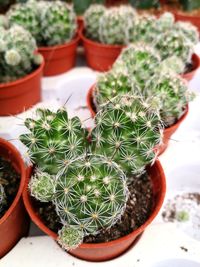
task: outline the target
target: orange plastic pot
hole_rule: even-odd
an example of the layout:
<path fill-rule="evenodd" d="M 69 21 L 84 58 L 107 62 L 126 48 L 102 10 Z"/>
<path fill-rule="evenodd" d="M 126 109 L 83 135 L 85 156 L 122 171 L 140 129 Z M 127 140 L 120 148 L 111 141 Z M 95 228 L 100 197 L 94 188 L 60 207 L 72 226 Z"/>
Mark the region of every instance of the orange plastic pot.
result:
<path fill-rule="evenodd" d="M 200 33 L 200 16 L 196 15 L 194 15 L 184 12 L 176 11 L 176 10 L 173 12 L 175 16 L 175 20 L 178 21 L 189 22 L 196 26 L 198 29 Z"/>
<path fill-rule="evenodd" d="M 81 40 L 82 40 L 85 52 L 86 59 L 88 66 L 95 70 L 103 72 L 104 71 L 108 71 L 112 66 L 115 61 L 125 46 L 119 45 L 113 45 L 103 44 L 93 41 L 89 39 L 84 36 L 84 29 L 80 32 Z"/>
<path fill-rule="evenodd" d="M 182 122 L 183 122 L 187 115 L 189 111 L 189 107 L 187 104 L 185 112 L 181 118 L 172 126 L 168 128 L 164 129 L 163 137 L 163 141 L 162 145 L 161 145 L 154 150 L 159 153 L 157 154 L 160 155 L 165 151 L 167 147 L 171 137 L 179 127 Z M 87 106 L 91 114 L 92 118 L 94 118 L 96 114 L 95 106 L 93 102 L 93 92 L 95 88 L 95 85 L 93 85 L 89 90 L 88 92 L 86 102 L 87 100 Z"/>
<path fill-rule="evenodd" d="M 92 261 L 103 261 L 111 259 L 116 257 L 120 255 L 128 249 L 136 240 L 139 236 L 154 219 L 158 213 L 163 203 L 166 191 L 166 184 L 165 175 L 161 165 L 157 159 L 153 166 L 148 166 L 147 171 L 152 181 L 153 195 L 153 204 L 152 211 L 149 217 L 145 223 L 136 230 L 129 234 L 116 240 L 104 243 L 93 244 L 85 243 L 79 246 L 77 249 L 70 251 L 70 254 L 74 256 L 85 260 Z M 57 234 L 49 229 L 43 222 L 35 208 L 28 190 L 28 184 L 29 180 L 27 179 L 23 194 L 23 198 L 25 206 L 30 216 L 33 221 L 41 230 L 54 239 L 57 240 Z M 30 173 L 31 176 L 31 170 Z"/>
<path fill-rule="evenodd" d="M 188 81 L 188 82 L 191 81 L 199 67 L 200 67 L 200 59 L 198 55 L 194 53 L 192 56 L 192 63 L 193 67 L 191 71 L 187 73 L 181 75 L 181 77 Z"/>
<path fill-rule="evenodd" d="M 43 55 L 45 62 L 44 72 L 44 76 L 52 76 L 61 74 L 68 71 L 69 70 L 75 66 L 76 60 L 76 51 L 80 38 L 78 34 L 73 40 L 68 43 L 62 45 L 47 47 L 39 47 L 38 52 Z"/>
<path fill-rule="evenodd" d="M 20 172 L 20 180 L 21 178 L 19 189 L 17 194 L 11 206 L 0 220 L 0 258 L 2 257 L 11 250 L 14 245 L 18 242 L 20 238 L 24 236 L 28 233 L 29 223 L 29 219 L 24 206 L 22 198 L 22 193 L 24 188 L 26 177 L 26 169 L 23 161 L 19 153 L 13 145 L 3 139 L 0 138 L 0 156 L 7 160 L 11 162 L 12 165 L 19 174 Z"/>
<path fill-rule="evenodd" d="M 35 71 L 28 75 L 22 78 L 12 82 L 0 84 L 0 116 L 5 116 L 14 115 L 23 112 L 37 103 L 41 100 L 41 79 L 43 71 L 44 65 L 44 61 Z"/>

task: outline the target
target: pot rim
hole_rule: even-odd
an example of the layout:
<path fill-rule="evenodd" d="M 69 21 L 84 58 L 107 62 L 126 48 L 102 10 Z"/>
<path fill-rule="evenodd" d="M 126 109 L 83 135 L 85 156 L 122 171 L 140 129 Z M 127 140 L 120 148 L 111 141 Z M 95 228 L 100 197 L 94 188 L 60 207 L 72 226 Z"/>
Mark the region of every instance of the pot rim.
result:
<path fill-rule="evenodd" d="M 103 48 L 117 49 L 121 49 L 127 47 L 127 45 L 116 45 L 106 44 L 94 41 L 86 37 L 85 38 L 84 32 L 85 28 L 83 27 L 80 31 L 79 33 L 80 37 L 82 40 L 84 42 L 94 46 L 95 45 L 96 47 Z"/>
<path fill-rule="evenodd" d="M 0 90 L 3 89 L 12 87 L 25 82 L 32 79 L 32 78 L 36 76 L 44 69 L 45 63 L 44 58 L 42 62 L 37 69 L 32 72 L 29 74 L 23 77 L 11 82 L 5 83 L 0 83 Z M 41 53 L 36 53 L 39 54 Z"/>
<path fill-rule="evenodd" d="M 40 52 L 42 52 L 54 50 L 57 50 L 61 49 L 66 48 L 75 44 L 79 42 L 80 38 L 79 33 L 78 35 L 78 31 L 77 33 L 73 39 L 68 42 L 64 44 L 57 45 L 51 46 L 44 46 L 38 47 L 38 52 L 42 51 Z"/>
<path fill-rule="evenodd" d="M 9 152 L 10 153 L 14 155 L 17 160 L 19 164 L 20 170 L 20 183 L 18 191 L 10 207 L 9 208 L 0 220 L 0 225 L 3 224 L 12 213 L 19 201 L 22 195 L 25 184 L 26 178 L 26 167 L 24 162 L 17 148 L 9 142 L 4 139 L 0 138 L 0 146 L 2 146 L 8 150 Z"/>
<path fill-rule="evenodd" d="M 133 231 L 129 234 L 112 241 L 100 243 L 84 243 L 79 246 L 79 248 L 83 249 L 94 248 L 109 247 L 114 246 L 122 241 L 126 240 L 132 237 L 133 236 L 141 234 L 150 223 L 151 223 L 158 213 L 163 203 L 166 192 L 166 180 L 165 176 L 164 171 L 161 164 L 158 159 L 154 162 L 155 169 L 156 168 L 157 168 L 160 175 L 159 174 L 160 180 L 160 195 L 158 200 L 152 212 L 149 217 L 144 224 L 143 223 L 140 227 Z M 30 200 L 30 196 L 28 191 L 28 187 L 29 177 L 31 174 L 32 169 L 29 170 L 29 175 L 26 177 L 28 178 L 26 181 L 23 193 L 23 200 L 27 211 L 33 222 L 44 232 L 51 237 L 56 240 L 58 236 L 56 233 L 51 230 L 44 224 L 39 216 L 35 212 Z"/>

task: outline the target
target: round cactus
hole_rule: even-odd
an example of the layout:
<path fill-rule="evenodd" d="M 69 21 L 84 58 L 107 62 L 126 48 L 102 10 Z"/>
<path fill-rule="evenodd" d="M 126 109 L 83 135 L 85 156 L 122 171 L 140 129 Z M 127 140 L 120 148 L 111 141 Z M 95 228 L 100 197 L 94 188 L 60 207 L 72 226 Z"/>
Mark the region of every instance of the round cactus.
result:
<path fill-rule="evenodd" d="M 45 8 L 40 11 L 41 12 L 40 16 L 41 32 L 43 41 L 43 45 L 50 46 L 56 45 L 63 44 L 71 40 L 75 35 L 77 28 L 76 16 L 74 11 L 72 7 L 69 5 L 63 2 L 59 1 L 54 1 L 56 2 L 49 3 Z"/>
<path fill-rule="evenodd" d="M 178 74 L 181 74 L 185 72 L 185 64 L 182 59 L 176 56 L 173 56 L 169 57 L 162 61 L 159 66 L 158 71 L 161 73 L 163 73 L 171 71 Z"/>
<path fill-rule="evenodd" d="M 0 82 L 9 82 L 17 79 L 26 75 L 32 71 L 36 66 L 42 62 L 42 57 L 38 62 L 38 55 L 34 54 L 37 48 L 35 40 L 30 33 L 20 26 L 16 25 L 7 30 L 0 28 L 0 48 L 1 66 L 2 64 L 1 72 L 2 76 Z"/>
<path fill-rule="evenodd" d="M 60 109 L 55 113 L 54 113 L 47 109 L 38 109 L 37 112 L 39 118 L 36 120 L 28 118 L 25 122 L 26 127 L 30 130 L 30 134 L 25 134 L 20 136 L 20 140 L 28 147 L 28 153 L 32 161 L 44 172 L 51 174 L 57 174 L 60 168 L 62 168 L 67 164 L 69 160 L 78 156 L 79 156 L 85 152 L 86 146 L 87 131 L 83 129 L 80 120 L 76 117 L 69 119 L 67 113 L 65 109 Z"/>
<path fill-rule="evenodd" d="M 188 22 L 180 22 L 182 21 L 175 23 L 175 28 L 176 30 L 184 35 L 195 45 L 199 42 L 199 32 L 197 28 L 195 26 Z"/>
<path fill-rule="evenodd" d="M 4 207 L 5 207 L 6 201 L 6 197 L 3 186 L 0 184 L 0 215 L 1 213 L 2 212 Z"/>
<path fill-rule="evenodd" d="M 86 11 L 84 15 L 84 21 L 86 33 L 86 36 L 90 39 L 98 41 L 100 41 L 99 38 L 99 30 L 100 20 L 104 14 L 106 10 L 106 9 L 103 5 L 97 4 L 93 4 L 95 5 L 91 5 Z"/>
<path fill-rule="evenodd" d="M 155 45 L 156 49 L 158 49 L 163 60 L 174 55 L 180 58 L 186 64 L 191 62 L 191 57 L 193 53 L 194 49 L 194 45 L 192 43 L 183 33 L 179 32 L 175 29 L 173 29 L 168 31 L 163 34 L 158 35 L 157 39 L 155 41 Z"/>
<path fill-rule="evenodd" d="M 116 70 L 112 70 L 106 73 L 99 76 L 93 93 L 93 97 L 94 103 L 97 109 L 97 111 L 99 110 L 101 105 L 104 104 L 109 101 L 114 97 L 120 94 L 122 95 L 127 93 L 131 91 L 132 89 L 132 83 L 128 73 L 125 68 L 123 71 L 117 69 Z"/>
<path fill-rule="evenodd" d="M 52 179 L 54 186 L 45 186 L 43 182 L 44 176 L 37 175 L 38 185 L 34 186 L 35 182 L 30 182 L 29 186 L 34 192 L 36 196 L 40 195 L 40 199 L 45 199 L 48 194 L 48 200 L 53 191 L 55 192 L 52 198 L 56 211 L 64 226 L 59 232 L 59 242 L 65 249 L 70 250 L 75 248 L 83 242 L 84 236 L 97 234 L 101 228 L 109 228 L 119 220 L 124 211 L 128 197 L 128 190 L 126 182 L 126 177 L 117 164 L 106 158 L 98 155 L 86 154 L 69 162 L 57 175 L 55 180 Z"/>
<path fill-rule="evenodd" d="M 154 95 L 154 101 L 157 101 L 157 104 L 160 111 L 160 116 L 166 128 L 174 124 L 183 114 L 189 101 L 193 98 L 193 95 L 188 91 L 188 87 L 185 80 L 179 76 L 175 74 L 170 72 L 166 73 L 159 73 L 152 78 L 147 86 L 146 95 Z"/>
<path fill-rule="evenodd" d="M 130 77 L 132 81 L 135 85 L 137 85 L 142 88 L 144 87 L 146 83 L 152 76 L 155 72 L 159 65 L 161 60 L 158 52 L 149 46 L 143 44 L 139 44 L 137 45 L 131 45 L 124 49 L 121 54 L 118 58 L 113 67 L 115 69 L 119 69 L 123 70 L 125 68 L 129 74 Z"/>
<path fill-rule="evenodd" d="M 8 20 L 10 25 L 19 25 L 23 27 L 31 33 L 33 37 L 37 40 L 37 43 L 40 39 L 40 21 L 38 12 L 37 8 L 32 5 L 31 2 L 26 2 L 28 3 L 20 3 L 12 6 L 10 10 L 8 11 L 7 16 Z"/>
<path fill-rule="evenodd" d="M 174 27 L 175 19 L 174 15 L 173 14 L 169 12 L 166 12 L 160 16 L 156 21 L 156 31 L 157 33 L 161 33 L 161 34 L 166 31 L 173 28 Z"/>
<path fill-rule="evenodd" d="M 159 115 L 156 110 L 151 109 L 148 100 L 144 101 L 138 97 L 130 95 L 117 96 L 101 107 L 101 109 L 97 114 L 95 118 L 95 127 L 91 133 L 91 137 L 93 145 L 93 149 L 94 153 L 105 155 L 119 164 L 127 175 L 137 174 L 141 175 L 146 165 L 152 163 L 155 158 L 154 149 L 156 145 L 160 144 L 162 135 L 162 127 Z"/>

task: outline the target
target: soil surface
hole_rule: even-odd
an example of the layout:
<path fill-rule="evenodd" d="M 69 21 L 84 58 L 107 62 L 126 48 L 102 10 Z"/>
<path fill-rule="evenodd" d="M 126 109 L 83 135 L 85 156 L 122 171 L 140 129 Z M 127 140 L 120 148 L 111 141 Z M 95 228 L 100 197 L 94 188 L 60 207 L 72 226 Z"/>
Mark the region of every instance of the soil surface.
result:
<path fill-rule="evenodd" d="M 13 201 L 18 191 L 20 182 L 20 174 L 18 174 L 9 161 L 4 160 L 1 156 L 0 159 L 0 184 L 2 184 L 4 188 L 6 196 L 6 204 L 3 210 L 0 215 L 0 219 L 2 217 L 9 208 Z"/>
<path fill-rule="evenodd" d="M 126 209 L 120 221 L 109 229 L 104 229 L 100 230 L 99 234 L 95 236 L 88 236 L 84 238 L 84 243 L 95 243 L 106 242 L 117 239 L 126 235 L 130 233 L 134 230 L 141 226 L 150 216 L 153 205 L 153 197 L 152 186 L 150 178 L 145 174 L 139 178 L 135 177 L 132 182 L 129 186 L 130 195 L 129 199 L 127 203 Z M 56 233 L 62 228 L 62 223 L 61 225 L 60 220 L 55 211 L 55 209 L 52 203 L 42 203 L 33 199 L 34 203 L 36 209 L 46 226 Z"/>

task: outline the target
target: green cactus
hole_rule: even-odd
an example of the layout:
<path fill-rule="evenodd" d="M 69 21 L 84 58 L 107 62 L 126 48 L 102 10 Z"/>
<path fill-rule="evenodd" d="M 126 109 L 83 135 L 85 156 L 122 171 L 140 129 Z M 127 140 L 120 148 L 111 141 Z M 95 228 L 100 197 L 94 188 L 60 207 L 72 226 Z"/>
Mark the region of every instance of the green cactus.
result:
<path fill-rule="evenodd" d="M 161 73 L 163 73 L 171 71 L 178 74 L 181 74 L 185 72 L 185 62 L 176 56 L 172 56 L 170 57 L 169 57 L 164 60 L 160 63 L 158 71 Z"/>
<path fill-rule="evenodd" d="M 200 0 L 179 0 L 180 3 L 185 11 L 192 11 L 196 9 L 200 9 Z"/>
<path fill-rule="evenodd" d="M 179 76 L 171 72 L 165 73 L 160 73 L 160 72 L 151 79 L 147 85 L 146 90 L 146 96 L 154 95 L 154 101 L 156 102 L 159 109 L 160 115 L 165 127 L 168 127 L 172 125 L 184 114 L 186 106 L 189 101 L 193 99 L 193 94 L 188 91 L 188 87 L 186 81 Z"/>
<path fill-rule="evenodd" d="M 158 0 L 141 0 L 143 1 L 139 0 L 129 0 L 129 1 L 135 8 L 142 9 L 157 8 L 160 6 L 160 1 Z"/>
<path fill-rule="evenodd" d="M 124 71 L 126 70 L 128 72 L 131 79 L 134 84 L 142 88 L 144 87 L 146 83 L 152 76 L 155 72 L 159 65 L 161 60 L 159 54 L 156 50 L 149 46 L 144 44 L 139 44 L 135 45 L 130 45 L 122 51 L 121 55 L 118 58 L 113 67 L 114 71 L 116 69 Z"/>
<path fill-rule="evenodd" d="M 0 82 L 9 82 L 25 76 L 33 71 L 43 60 L 41 56 L 34 54 L 37 48 L 35 40 L 30 33 L 20 26 L 16 25 L 7 30 L 0 27 L 0 63 L 1 67 Z"/>
<path fill-rule="evenodd" d="M 41 41 L 40 38 L 40 30 L 41 32 L 40 26 L 40 22 L 39 13 L 36 7 L 37 6 L 34 6 L 32 1 L 28 1 L 27 3 L 20 3 L 12 6 L 8 12 L 7 11 L 7 16 L 9 23 L 11 26 L 16 24 L 21 26 L 23 27 L 32 34 L 32 35 L 36 40 L 37 42 Z"/>
<path fill-rule="evenodd" d="M 173 29 L 159 35 L 155 41 L 155 48 L 158 49 L 163 60 L 174 55 L 181 59 L 185 64 L 186 65 L 187 63 L 191 63 L 191 58 L 194 51 L 194 45 L 182 32 L 175 30 L 177 29 Z"/>
<path fill-rule="evenodd" d="M 51 174 L 57 174 L 60 168 L 65 166 L 68 162 L 68 160 L 76 157 L 84 153 L 86 148 L 86 143 L 87 131 L 83 129 L 80 120 L 76 117 L 69 119 L 66 111 L 63 107 L 55 113 L 47 109 L 37 109 L 38 118 L 36 120 L 28 118 L 25 122 L 26 127 L 29 129 L 30 133 L 26 134 L 20 136 L 20 140 L 29 148 L 28 153 L 32 161 L 44 172 Z"/>
<path fill-rule="evenodd" d="M 6 197 L 4 189 L 2 185 L 0 183 L 0 214 L 1 216 L 1 211 L 2 213 L 4 206 L 5 208 L 6 202 Z"/>
<path fill-rule="evenodd" d="M 112 70 L 104 74 L 98 76 L 97 83 L 95 89 L 93 93 L 93 97 L 94 103 L 97 109 L 97 111 L 99 110 L 101 105 L 109 101 L 114 97 L 120 94 L 122 95 L 127 93 L 131 91 L 132 89 L 132 83 L 128 73 L 126 70 L 122 71 L 117 69 L 116 70 Z"/>
<path fill-rule="evenodd" d="M 59 237 L 58 241 L 66 250 L 72 250 L 82 243 L 84 236 L 97 234 L 101 228 L 109 228 L 119 220 L 124 211 L 128 197 L 128 190 L 126 182 L 126 177 L 117 164 L 113 162 L 105 157 L 98 155 L 87 154 L 68 162 L 68 163 L 65 167 L 61 169 L 56 178 L 52 178 L 52 183 L 48 183 L 48 187 L 43 181 L 45 174 L 41 174 L 41 172 L 32 177 L 29 186 L 33 196 L 39 196 L 40 202 L 43 198 L 45 202 L 51 196 L 53 202 L 57 213 L 61 220 L 63 227 L 59 232 Z"/>
<path fill-rule="evenodd" d="M 182 22 L 180 21 L 175 24 L 175 29 L 179 32 L 186 36 L 186 38 L 188 38 L 192 43 L 192 44 L 196 45 L 199 41 L 199 32 L 197 28 L 195 26 L 188 22 Z"/>
<path fill-rule="evenodd" d="M 103 5 L 93 4 L 95 5 L 91 5 L 86 11 L 84 15 L 84 21 L 86 33 L 86 36 L 90 39 L 98 41 L 100 41 L 99 38 L 99 30 L 100 20 L 104 14 L 106 10 L 106 9 Z"/>
<path fill-rule="evenodd" d="M 154 149 L 156 145 L 160 144 L 162 135 L 162 126 L 159 115 L 156 110 L 151 109 L 148 100 L 144 101 L 140 97 L 131 95 L 117 96 L 101 107 L 101 109 L 97 114 L 95 118 L 95 128 L 92 130 L 91 137 L 93 145 L 93 149 L 94 153 L 102 154 L 113 160 L 121 166 L 126 175 L 130 176 L 133 174 L 141 175 L 146 165 L 152 163 L 155 158 Z"/>
<path fill-rule="evenodd" d="M 50 3 L 43 9 L 41 9 L 40 21 L 41 25 L 41 32 L 43 41 L 43 45 L 48 46 L 63 44 L 70 41 L 75 35 L 77 28 L 76 15 L 72 7 L 69 5 L 60 1 L 57 1 Z"/>
<path fill-rule="evenodd" d="M 160 33 L 161 34 L 168 30 L 172 29 L 174 26 L 175 22 L 175 18 L 173 14 L 169 12 L 167 12 L 163 13 L 158 19 L 157 17 L 156 24 L 156 33 Z"/>

